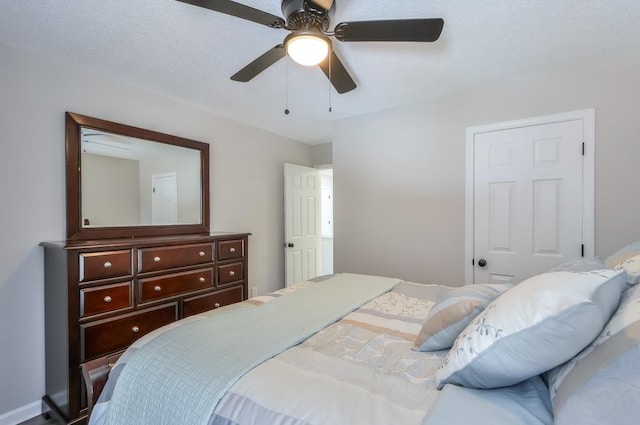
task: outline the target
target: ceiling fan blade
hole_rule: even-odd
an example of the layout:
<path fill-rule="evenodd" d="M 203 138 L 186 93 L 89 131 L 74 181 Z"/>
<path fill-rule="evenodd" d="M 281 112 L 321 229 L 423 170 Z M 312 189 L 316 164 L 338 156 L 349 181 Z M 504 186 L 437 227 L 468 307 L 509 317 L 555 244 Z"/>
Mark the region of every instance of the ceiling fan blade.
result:
<path fill-rule="evenodd" d="M 242 82 L 248 82 L 274 63 L 286 56 L 286 52 L 283 45 L 277 45 L 263 54 L 231 77 L 231 80 Z"/>
<path fill-rule="evenodd" d="M 285 25 L 285 21 L 281 17 L 229 0 L 177 0 L 179 1 L 236 17 L 251 21 L 271 27 L 276 28 L 283 28 Z"/>
<path fill-rule="evenodd" d="M 338 93 L 342 94 L 350 91 L 356 88 L 356 84 L 337 55 L 332 51 L 330 56 L 318 65 L 323 71 Z"/>
<path fill-rule="evenodd" d="M 334 0 L 310 0 L 314 3 L 319 6 L 328 11 L 330 10 L 334 2 Z"/>
<path fill-rule="evenodd" d="M 347 22 L 338 24 L 335 28 L 335 38 L 344 42 L 373 41 L 408 42 L 432 42 L 437 40 L 442 32 L 444 20 L 440 18 L 424 19 L 391 20 L 371 21 Z"/>

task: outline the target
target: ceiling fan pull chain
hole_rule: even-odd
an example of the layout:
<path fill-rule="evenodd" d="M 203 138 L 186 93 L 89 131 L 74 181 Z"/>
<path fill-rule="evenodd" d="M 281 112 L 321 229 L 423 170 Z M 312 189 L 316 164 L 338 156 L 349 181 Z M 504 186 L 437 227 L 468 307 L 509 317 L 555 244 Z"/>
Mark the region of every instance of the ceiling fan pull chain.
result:
<path fill-rule="evenodd" d="M 288 107 L 288 74 L 289 60 L 287 56 L 285 63 L 285 108 L 284 112 L 286 116 L 287 115 L 291 112 L 290 111 Z"/>

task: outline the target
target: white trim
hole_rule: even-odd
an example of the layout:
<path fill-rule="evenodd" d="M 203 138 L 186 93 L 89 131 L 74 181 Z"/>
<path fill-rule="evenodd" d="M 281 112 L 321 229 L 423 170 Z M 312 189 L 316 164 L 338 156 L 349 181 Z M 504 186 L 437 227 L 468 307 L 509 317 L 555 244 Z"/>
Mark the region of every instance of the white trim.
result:
<path fill-rule="evenodd" d="M 40 400 L 38 400 L 8 412 L 0 415 L 0 425 L 13 425 L 21 423 L 33 418 L 41 414 L 42 412 L 42 404 Z"/>
<path fill-rule="evenodd" d="M 583 239 L 585 246 L 584 258 L 590 258 L 595 256 L 595 109 L 582 110 L 583 130 L 583 134 L 585 146 L 585 153 L 583 159 Z"/>
<path fill-rule="evenodd" d="M 476 134 L 491 132 L 523 127 L 575 120 L 583 120 L 583 135 L 585 147 L 585 152 L 583 160 L 583 207 L 582 216 L 583 220 L 582 237 L 585 248 L 584 257 L 589 258 L 595 256 L 595 109 L 585 109 L 563 113 L 470 127 L 466 131 L 466 166 L 465 209 L 465 257 L 464 261 L 465 281 L 467 285 L 473 283 L 473 267 L 471 263 L 473 259 L 474 235 L 474 141 Z"/>
<path fill-rule="evenodd" d="M 466 135 L 466 158 L 465 211 L 465 256 L 464 254 L 465 285 L 473 284 L 473 275 L 474 267 L 471 263 L 474 257 L 474 176 L 474 158 L 475 154 L 473 141 L 476 133 L 472 128 L 467 128 Z"/>
<path fill-rule="evenodd" d="M 321 164 L 315 165 L 311 168 L 319 169 L 320 170 L 333 169 L 333 165 L 332 163 L 328 163 L 326 164 Z"/>

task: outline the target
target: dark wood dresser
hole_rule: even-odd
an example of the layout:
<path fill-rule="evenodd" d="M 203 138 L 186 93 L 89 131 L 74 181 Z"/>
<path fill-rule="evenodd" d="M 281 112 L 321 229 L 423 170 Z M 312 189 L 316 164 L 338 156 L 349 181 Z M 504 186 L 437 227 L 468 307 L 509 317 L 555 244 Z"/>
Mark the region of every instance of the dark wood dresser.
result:
<path fill-rule="evenodd" d="M 140 337 L 162 326 L 191 315 L 248 299 L 248 275 L 247 264 L 248 233 L 213 233 L 209 235 L 162 236 L 88 241 L 47 242 L 41 244 L 45 251 L 45 339 L 46 361 L 46 394 L 43 399 L 54 416 L 68 424 L 85 423 L 87 402 L 81 372 L 82 363 L 121 352 Z"/>

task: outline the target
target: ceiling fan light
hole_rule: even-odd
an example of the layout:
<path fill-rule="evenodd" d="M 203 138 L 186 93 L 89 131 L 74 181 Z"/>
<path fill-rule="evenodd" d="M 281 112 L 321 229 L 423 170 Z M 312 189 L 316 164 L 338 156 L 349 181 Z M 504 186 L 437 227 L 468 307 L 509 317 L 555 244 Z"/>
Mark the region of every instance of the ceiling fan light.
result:
<path fill-rule="evenodd" d="M 288 36 L 285 40 L 285 46 L 287 54 L 296 62 L 305 66 L 313 66 L 322 62 L 328 55 L 330 48 L 330 42 L 328 38 L 322 34 L 294 33 Z"/>

